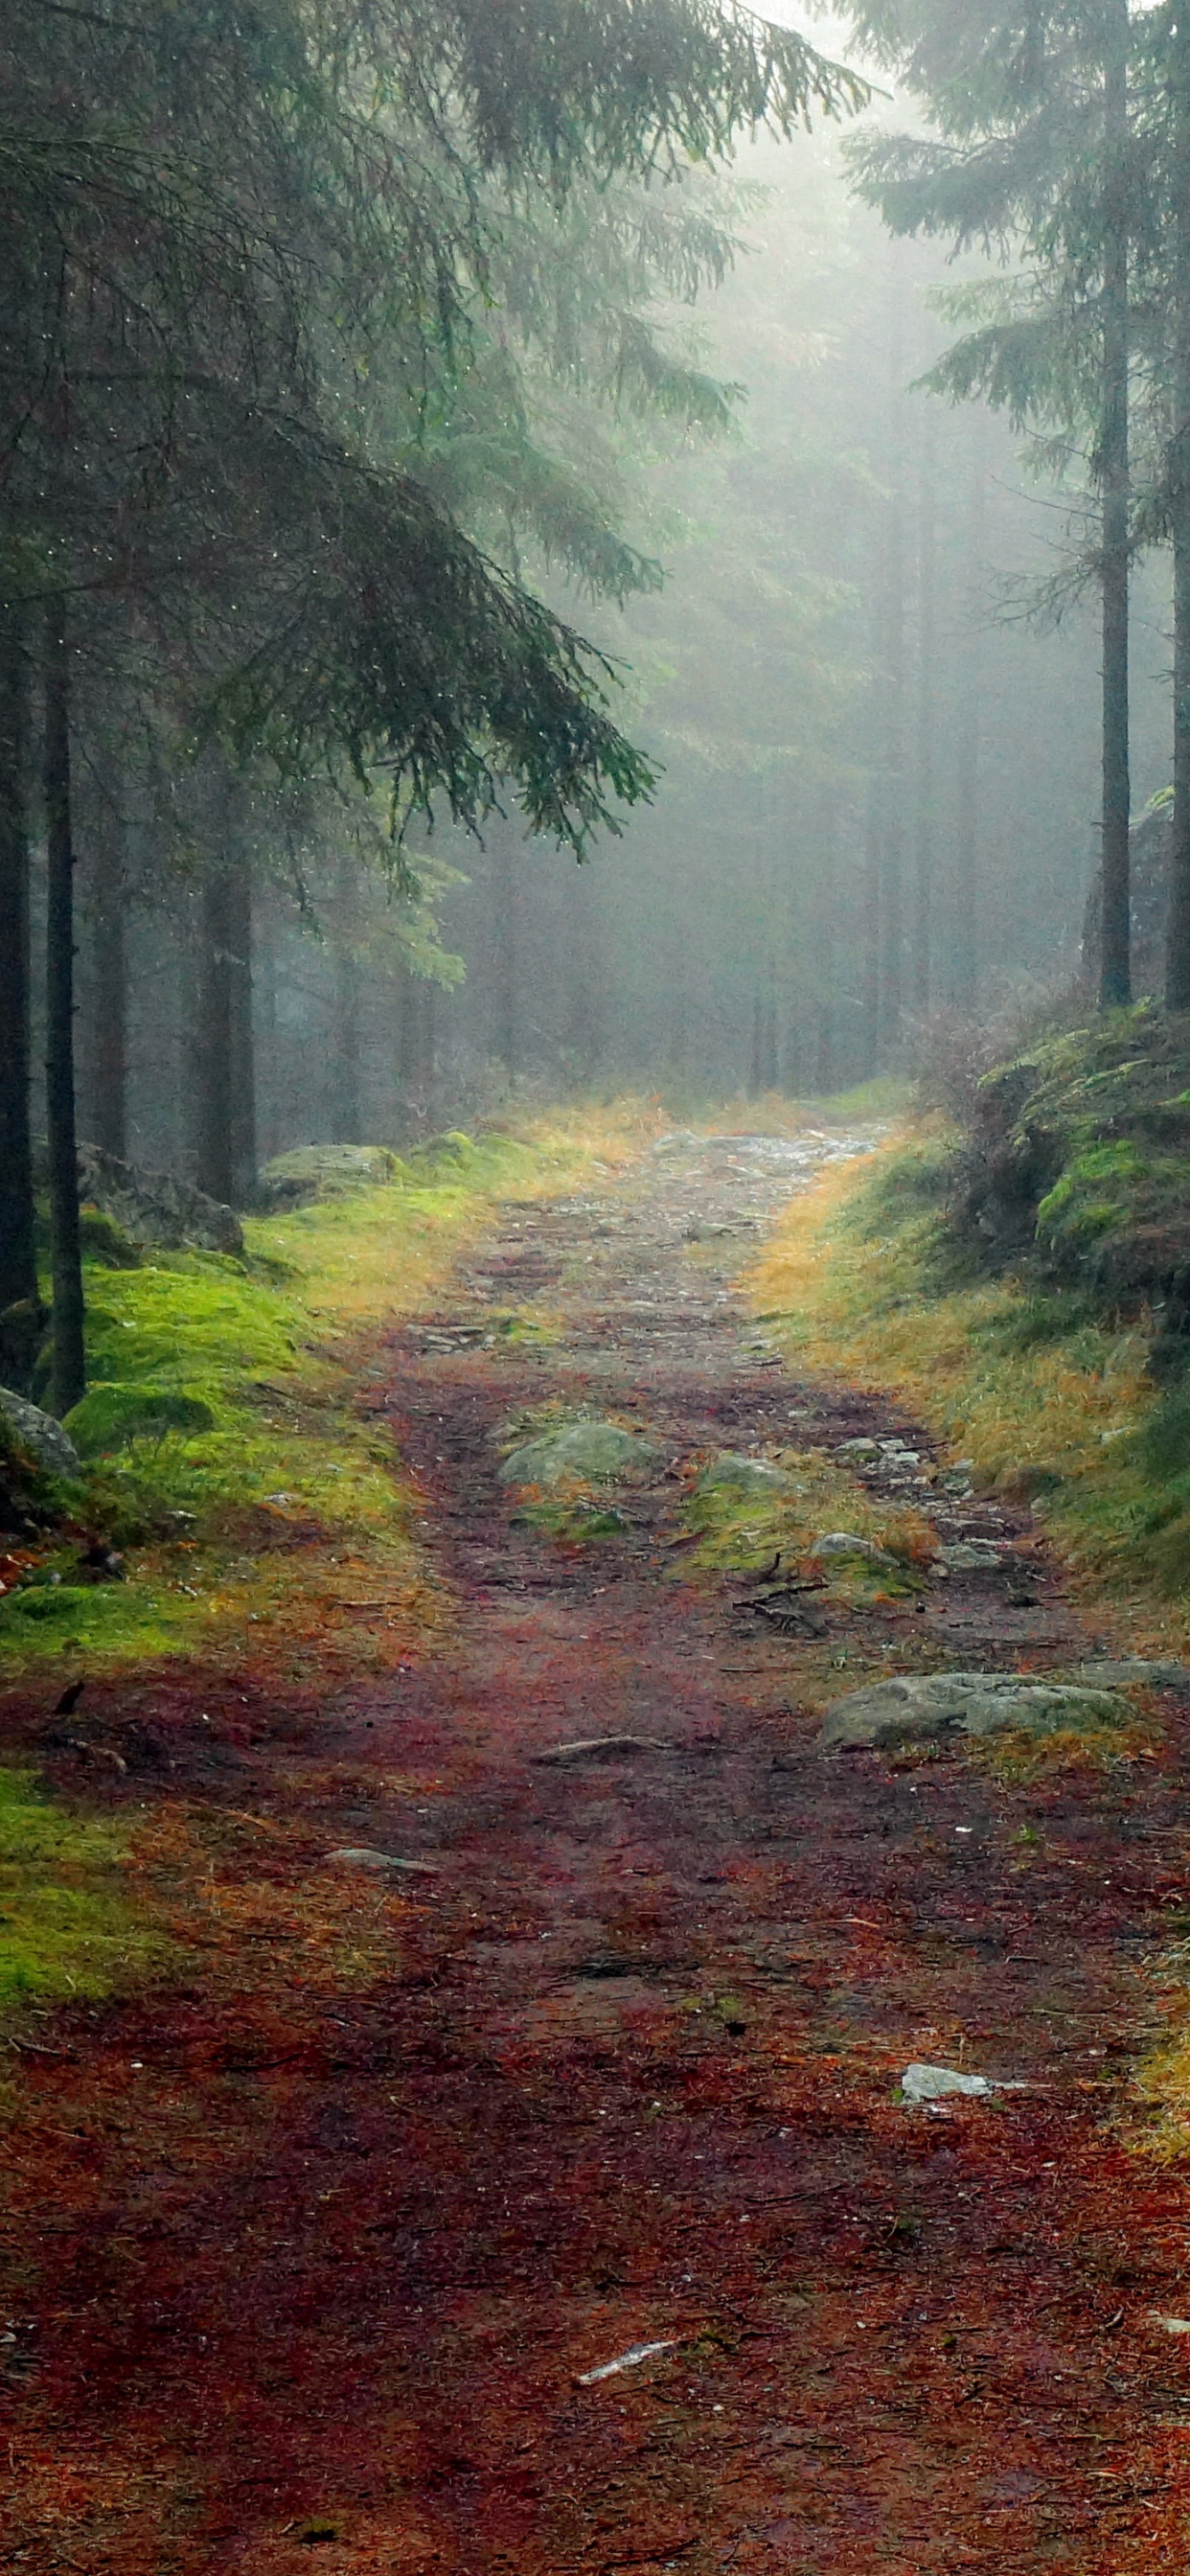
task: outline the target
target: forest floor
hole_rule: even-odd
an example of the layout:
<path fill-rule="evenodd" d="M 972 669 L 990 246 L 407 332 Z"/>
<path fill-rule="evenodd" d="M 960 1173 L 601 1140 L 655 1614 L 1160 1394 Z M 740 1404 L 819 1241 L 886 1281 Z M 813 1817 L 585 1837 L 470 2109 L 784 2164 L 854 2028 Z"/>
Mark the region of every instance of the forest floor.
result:
<path fill-rule="evenodd" d="M 140 1864 L 172 1919 L 172 1966 L 121 1999 L 60 2008 L 12 2042 L 4 2144 L 6 2563 L 130 2576 L 280 2576 L 312 2561 L 333 2576 L 608 2576 L 631 2569 L 831 2576 L 1185 2570 L 1190 2552 L 1190 2348 L 1186 2179 L 1130 2136 L 1130 2064 L 1156 2017 L 1150 1966 L 1185 1888 L 1186 1714 L 1168 1694 L 1127 1763 L 1020 1770 L 950 1751 L 912 1762 L 819 1747 L 821 1705 L 873 1672 L 1073 1662 L 1097 1642 L 1025 1511 L 923 1481 L 913 1510 L 954 1544 L 994 1538 L 1000 1562 L 905 1591 L 829 1587 L 790 1634 L 746 1609 L 756 1577 L 708 1561 L 689 1524 L 690 1461 L 792 1447 L 846 1476 L 845 1441 L 899 1438 L 928 1463 L 936 1443 L 888 1399 L 791 1373 L 729 1283 L 790 1191 L 854 1139 L 681 1139 L 572 1199 L 508 1206 L 429 1312 L 378 1340 L 359 1402 L 393 1428 L 420 1495 L 440 1607 L 428 1645 L 388 1671 L 282 1660 L 272 1637 L 237 1671 L 193 1661 L 95 1684 L 93 1729 L 112 1754 L 110 1808 L 136 1819 Z M 640 1428 L 661 1456 L 585 1545 L 518 1504 L 499 1474 L 499 1426 L 557 1405 Z M 898 2077 L 920 2058 L 1010 2079 L 1019 2089 L 910 2107 Z M 7 1702 L 8 1740 L 45 1737 L 45 1681 Z M 373 1871 L 329 1858 L 349 1846 L 422 1862 L 425 1874 Z M 484 1329 L 493 1307 L 539 1315 L 540 1337 L 502 1341 Z M 617 1735 L 620 1752 L 550 1762 L 553 1747 Z M 643 2344 L 657 2350 L 608 2377 L 599 2367 Z"/>

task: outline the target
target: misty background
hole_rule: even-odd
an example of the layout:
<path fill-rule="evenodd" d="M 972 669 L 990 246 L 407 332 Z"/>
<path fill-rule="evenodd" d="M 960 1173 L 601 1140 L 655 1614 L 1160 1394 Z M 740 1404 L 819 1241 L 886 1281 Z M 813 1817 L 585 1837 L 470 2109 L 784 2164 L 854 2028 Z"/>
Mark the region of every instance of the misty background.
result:
<path fill-rule="evenodd" d="M 530 1098 L 629 1084 L 683 1098 L 834 1091 L 909 1061 L 932 1014 L 981 1019 L 1072 982 L 1098 839 L 1099 649 L 1093 596 L 1037 618 L 1041 589 L 1060 584 L 1080 527 L 1078 491 L 1033 468 L 1018 437 L 980 402 L 954 406 L 916 384 L 953 332 L 934 300 L 981 261 L 950 267 L 940 246 L 894 240 L 851 193 L 841 127 L 744 150 L 720 202 L 741 247 L 723 284 L 651 312 L 687 361 L 737 388 L 729 426 L 691 427 L 569 400 L 559 433 L 616 507 L 628 539 L 665 580 L 618 605 L 592 598 L 540 548 L 519 548 L 515 565 L 615 660 L 619 719 L 661 767 L 656 795 L 578 865 L 510 810 L 482 833 L 413 830 L 414 887 L 394 876 L 379 804 L 363 841 L 333 796 L 236 790 L 252 889 L 221 928 L 204 882 L 202 778 L 162 795 L 135 777 L 119 741 L 79 776 L 79 1134 L 121 1154 L 219 1183 L 197 1131 L 211 1043 L 211 961 L 238 982 L 249 1051 L 241 1169 L 305 1141 L 400 1139 Z M 1169 782 L 1168 565 L 1161 555 L 1137 566 L 1133 605 L 1133 812 Z M 911 122 L 891 100 L 868 115 Z"/>

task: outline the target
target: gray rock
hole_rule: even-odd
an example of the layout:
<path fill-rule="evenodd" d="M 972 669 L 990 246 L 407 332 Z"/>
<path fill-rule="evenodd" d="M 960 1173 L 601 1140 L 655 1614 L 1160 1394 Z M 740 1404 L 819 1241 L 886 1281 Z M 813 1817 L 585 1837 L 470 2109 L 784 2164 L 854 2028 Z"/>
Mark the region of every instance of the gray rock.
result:
<path fill-rule="evenodd" d="M 972 1540 L 946 1545 L 940 1550 L 935 1563 L 945 1571 L 995 1570 L 1002 1562 L 1000 1546 L 994 1541 Z"/>
<path fill-rule="evenodd" d="M 987 2096 L 994 2088 L 990 2081 L 982 2076 L 965 2074 L 959 2071 L 922 2062 L 913 2062 L 906 2068 L 901 2080 L 901 2091 L 905 2101 L 914 2103 L 934 2100 L 956 2095 L 972 2097 Z"/>
<path fill-rule="evenodd" d="M 907 1739 L 927 1740 L 952 1733 L 976 1738 L 1015 1728 L 1042 1736 L 1066 1728 L 1120 1726 L 1133 1716 L 1127 1702 L 1115 1692 L 1017 1674 L 952 1673 L 928 1676 L 894 1677 L 845 1695 L 827 1711 L 819 1739 L 825 1747 L 838 1750 L 891 1745 Z"/>
<path fill-rule="evenodd" d="M 1075 1677 L 1080 1683 L 1111 1688 L 1136 1683 L 1190 1691 L 1190 1667 L 1175 1661 L 1150 1661 L 1139 1658 L 1112 1660 L 1104 1658 L 1090 1661 L 1079 1666 Z"/>
<path fill-rule="evenodd" d="M 505 1459 L 499 1471 L 501 1483 L 551 1488 L 569 1478 L 590 1483 L 610 1482 L 647 1473 L 661 1463 L 663 1452 L 643 1437 L 606 1421 L 579 1421 L 546 1433 L 518 1447 Z"/>
<path fill-rule="evenodd" d="M 81 1144 L 77 1150 L 80 1198 L 114 1219 L 137 1244 L 173 1249 L 193 1247 L 238 1255 L 244 1250 L 240 1223 L 231 1209 L 173 1174 L 142 1170 L 93 1145 Z"/>
<path fill-rule="evenodd" d="M 390 1872 L 431 1875 L 439 1874 L 434 1864 L 398 1856 L 365 1847 L 344 1847 L 333 1850 L 328 1856 L 330 1861 L 380 1874 Z"/>
<path fill-rule="evenodd" d="M 858 1558 L 874 1566 L 889 1569 L 895 1568 L 897 1560 L 871 1540 L 854 1533 L 835 1531 L 820 1534 L 815 1538 L 809 1551 L 810 1557 L 820 1559 L 843 1558 Z"/>
<path fill-rule="evenodd" d="M 836 1454 L 845 1458 L 849 1457 L 857 1460 L 877 1458 L 880 1454 L 880 1445 L 874 1438 L 862 1437 L 853 1437 L 839 1444 Z"/>
<path fill-rule="evenodd" d="M 71 1438 L 56 1419 L 8 1389 L 0 1387 L 0 1412 L 8 1429 L 44 1470 L 58 1475 L 75 1478 L 82 1473 L 80 1457 Z"/>
<path fill-rule="evenodd" d="M 722 1490 L 771 1499 L 783 1493 L 798 1490 L 795 1482 L 786 1471 L 770 1462 L 735 1453 L 723 1453 L 709 1464 L 698 1477 L 695 1490 L 700 1494 Z"/>

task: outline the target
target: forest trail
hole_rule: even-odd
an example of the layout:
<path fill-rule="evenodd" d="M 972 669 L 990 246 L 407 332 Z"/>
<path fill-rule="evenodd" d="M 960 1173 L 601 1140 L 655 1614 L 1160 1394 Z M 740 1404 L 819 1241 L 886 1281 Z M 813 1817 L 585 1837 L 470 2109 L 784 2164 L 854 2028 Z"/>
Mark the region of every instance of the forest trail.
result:
<path fill-rule="evenodd" d="M 16 2225 L 7 2393 L 10 2563 L 144 2576 L 276 2576 L 310 2563 L 345 2576 L 599 2576 L 671 2568 L 699 2576 L 1185 2571 L 1189 2345 L 1153 2320 L 1188 2306 L 1185 2184 L 1124 2151 L 1110 2122 L 1147 2009 L 1142 1960 L 1183 1880 L 1184 1751 L 1178 1742 L 1116 1780 L 1081 1769 L 1013 1788 L 955 1753 L 912 1767 L 819 1749 L 815 1703 L 840 1677 L 930 1661 L 1063 1663 L 1089 1642 L 1025 1519 L 878 1461 L 870 1471 L 937 1517 L 949 1542 L 997 1537 L 1000 1569 L 953 1574 L 924 1598 L 829 1612 L 822 1636 L 781 1635 L 739 1607 L 749 1583 L 682 1573 L 679 1462 L 701 1452 L 898 1437 L 929 1460 L 931 1441 L 876 1399 L 792 1378 L 729 1285 L 767 1218 L 844 1138 L 671 1140 L 595 1196 L 509 1209 L 436 1312 L 390 1337 L 365 1390 L 419 1479 L 450 1622 L 422 1666 L 376 1678 L 183 1690 L 197 1796 L 246 1818 L 242 1872 L 281 1899 L 335 1846 L 368 1846 L 436 1867 L 389 1898 L 364 1869 L 338 1873 L 380 1956 L 367 1974 L 291 1971 L 266 1915 L 227 1907 L 215 1978 L 66 2020 L 66 2057 L 27 2056 L 8 2194 Z M 666 1466 L 621 1499 L 622 1533 L 569 1553 L 516 1518 L 491 1434 L 510 1415 L 553 1398 L 618 1414 L 651 1434 Z M 910 2109 L 896 2095 L 899 2073 L 918 2058 L 965 2064 L 1024 2089 Z M 649 1741 L 612 1759 L 542 1762 L 559 1742 L 615 1734 Z M 492 1331 L 508 1310 L 550 1319 L 551 1341 Z M 638 2345 L 660 2349 L 615 2376 L 582 2378 Z"/>

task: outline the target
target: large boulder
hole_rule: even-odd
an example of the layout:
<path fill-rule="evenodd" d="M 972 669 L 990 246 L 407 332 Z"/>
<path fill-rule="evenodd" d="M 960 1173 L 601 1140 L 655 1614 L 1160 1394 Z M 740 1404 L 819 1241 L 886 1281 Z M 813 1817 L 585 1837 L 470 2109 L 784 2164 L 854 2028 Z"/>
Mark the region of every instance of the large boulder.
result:
<path fill-rule="evenodd" d="M 607 1421 L 590 1420 L 569 1423 L 518 1446 L 505 1459 L 499 1471 L 501 1482 L 521 1486 L 554 1487 L 570 1479 L 583 1483 L 611 1483 L 624 1478 L 649 1474 L 661 1461 L 663 1453 L 647 1439 Z"/>
<path fill-rule="evenodd" d="M 388 1185 L 406 1170 L 392 1151 L 379 1145 L 339 1144 L 312 1144 L 272 1158 L 261 1174 L 259 1193 L 262 1203 L 271 1210 L 281 1210 Z"/>
<path fill-rule="evenodd" d="M 143 1170 L 91 1144 L 80 1144 L 78 1151 L 79 1198 L 112 1219 L 134 1243 L 166 1249 L 199 1248 L 238 1256 L 244 1250 L 242 1228 L 233 1210 L 174 1174 Z"/>
<path fill-rule="evenodd" d="M 81 1474 L 81 1461 L 75 1444 L 61 1423 L 35 1405 L 6 1388 L 0 1387 L 0 1433 L 5 1433 L 34 1459 L 39 1467 L 55 1475 L 72 1477 Z"/>
<path fill-rule="evenodd" d="M 888 1747 L 904 1741 L 937 1739 L 949 1735 L 983 1737 L 1012 1729 L 1042 1736 L 1068 1729 L 1086 1730 L 1122 1726 L 1132 1714 L 1127 1701 L 1111 1690 L 1016 1673 L 959 1673 L 891 1678 L 844 1695 L 826 1713 L 819 1741 L 833 1750 Z"/>

